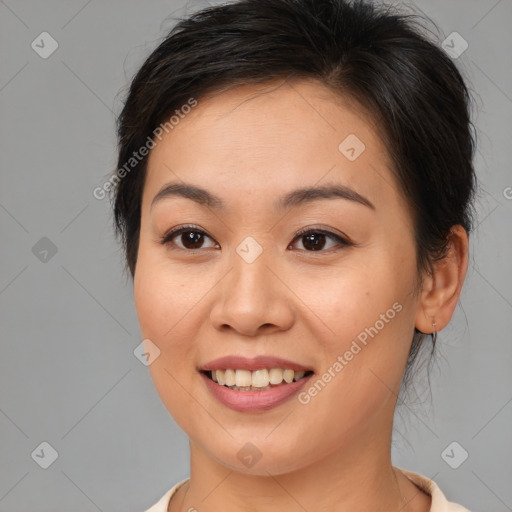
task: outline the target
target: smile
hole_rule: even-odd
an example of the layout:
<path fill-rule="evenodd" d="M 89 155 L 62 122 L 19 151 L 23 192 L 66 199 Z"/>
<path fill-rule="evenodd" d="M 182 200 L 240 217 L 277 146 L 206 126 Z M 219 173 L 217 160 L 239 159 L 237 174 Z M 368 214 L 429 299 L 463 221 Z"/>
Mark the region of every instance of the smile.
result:
<path fill-rule="evenodd" d="M 200 371 L 200 375 L 207 389 L 218 402 L 233 410 L 246 413 L 267 411 L 288 401 L 301 390 L 314 374 L 312 371 L 302 372 L 293 372 L 293 377 L 290 381 L 291 374 L 286 370 L 276 369 L 262 369 L 251 372 L 246 370 L 228 370 Z M 226 378 L 226 373 L 230 383 L 234 380 L 234 384 L 229 387 L 225 384 L 221 384 L 219 379 Z M 249 376 L 251 379 L 251 386 L 237 386 L 237 375 L 240 383 L 245 384 L 249 382 Z M 280 384 L 270 384 L 270 378 L 271 374 L 275 382 L 280 378 Z M 252 386 L 253 378 L 259 386 Z M 262 387 L 261 385 L 268 379 L 268 383 Z M 217 381 L 213 380 L 212 373 L 214 374 Z"/>
<path fill-rule="evenodd" d="M 296 382 L 313 373 L 312 371 L 295 371 L 292 369 L 270 368 L 272 369 L 260 369 L 253 371 L 242 369 L 231 369 L 206 371 L 205 375 L 215 382 L 230 389 L 238 391 L 262 391 L 270 389 L 273 387 Z"/>

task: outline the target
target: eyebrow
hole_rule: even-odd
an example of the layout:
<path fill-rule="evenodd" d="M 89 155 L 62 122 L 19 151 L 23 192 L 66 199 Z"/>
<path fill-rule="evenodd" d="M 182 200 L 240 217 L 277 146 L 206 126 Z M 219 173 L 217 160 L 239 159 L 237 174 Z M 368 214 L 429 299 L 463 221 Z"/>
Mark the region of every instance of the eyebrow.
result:
<path fill-rule="evenodd" d="M 196 186 L 188 184 L 174 183 L 168 183 L 162 187 L 152 200 L 151 209 L 155 206 L 156 203 L 166 198 L 173 197 L 183 197 L 191 200 L 201 205 L 216 209 L 225 209 L 226 205 L 222 199 L 212 194 L 206 190 Z"/>
<path fill-rule="evenodd" d="M 348 187 L 343 185 L 334 183 L 321 186 L 300 188 L 288 193 L 277 201 L 276 209 L 281 210 L 295 207 L 321 199 L 327 199 L 340 198 L 359 203 L 374 210 L 376 209 L 374 205 L 370 200 Z M 221 210 L 226 209 L 226 202 L 218 196 L 214 195 L 202 188 L 194 185 L 181 183 L 168 183 L 162 187 L 152 200 L 150 210 L 157 203 L 166 198 L 175 197 L 183 197 L 210 208 Z"/>
<path fill-rule="evenodd" d="M 291 208 L 320 199 L 327 199 L 340 198 L 359 203 L 374 210 L 376 209 L 373 203 L 368 199 L 347 186 L 335 183 L 321 186 L 304 188 L 295 190 L 287 194 L 278 201 L 278 209 L 286 209 Z"/>

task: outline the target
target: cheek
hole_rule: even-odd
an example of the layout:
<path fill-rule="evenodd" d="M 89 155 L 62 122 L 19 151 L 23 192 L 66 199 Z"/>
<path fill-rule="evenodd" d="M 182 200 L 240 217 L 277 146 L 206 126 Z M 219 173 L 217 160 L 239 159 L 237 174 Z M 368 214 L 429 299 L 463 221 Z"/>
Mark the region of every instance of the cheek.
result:
<path fill-rule="evenodd" d="M 148 339 L 157 346 L 160 351 L 158 358 L 150 365 L 150 371 L 157 387 L 160 380 L 174 389 L 175 384 L 169 373 L 183 381 L 178 373 L 184 366 L 179 363 L 189 359 L 193 346 L 189 341 L 190 333 L 194 332 L 194 320 L 196 312 L 194 306 L 195 293 L 190 291 L 178 273 L 167 270 L 161 265 L 142 256 L 139 260 L 134 280 L 134 294 L 135 306 L 143 339 Z"/>
<path fill-rule="evenodd" d="M 316 314 L 318 326 L 323 325 L 331 335 L 325 338 L 331 350 L 337 348 L 342 349 L 345 343 L 353 339 L 366 328 L 371 326 L 379 319 L 379 315 L 386 312 L 398 300 L 400 295 L 395 277 L 389 267 L 381 260 L 370 265 L 362 262 L 340 267 L 323 276 L 303 273 L 297 283 L 295 290 L 298 296 L 302 298 L 306 306 Z"/>
<path fill-rule="evenodd" d="M 354 264 L 321 281 L 321 287 L 313 294 L 313 281 L 302 278 L 300 288 L 296 293 L 301 297 L 311 297 L 310 301 L 304 301 L 318 319 L 316 337 L 323 342 L 317 344 L 322 353 L 323 372 L 331 371 L 337 376 L 331 380 L 336 382 L 332 387 L 337 403 L 343 403 L 350 409 L 357 410 L 356 416 L 376 410 L 389 395 L 389 388 L 396 389 L 400 383 L 412 337 L 413 313 L 411 293 L 414 261 L 396 265 L 396 258 L 389 251 L 380 253 L 372 262 Z M 361 410 L 363 402 L 365 411 Z"/>
<path fill-rule="evenodd" d="M 164 258 L 158 258 L 141 248 L 134 278 L 134 301 L 143 336 L 151 338 L 153 337 L 161 343 L 169 338 L 181 318 L 185 318 L 199 300 L 204 291 L 201 280 L 188 275 L 170 265 Z"/>
<path fill-rule="evenodd" d="M 189 337 L 198 329 L 198 320 L 200 312 L 193 307 L 197 300 L 194 294 L 188 293 L 186 283 L 175 272 L 171 273 L 156 265 L 150 265 L 144 258 L 140 258 L 134 280 L 134 293 L 135 305 L 143 339 L 148 339 L 158 347 L 159 355 L 148 367 L 154 386 L 162 402 L 177 423 L 186 433 L 192 429 L 190 414 L 190 394 L 186 391 L 191 389 L 192 380 L 197 377 L 193 366 L 195 348 Z M 191 362 L 185 366 L 184 361 Z"/>

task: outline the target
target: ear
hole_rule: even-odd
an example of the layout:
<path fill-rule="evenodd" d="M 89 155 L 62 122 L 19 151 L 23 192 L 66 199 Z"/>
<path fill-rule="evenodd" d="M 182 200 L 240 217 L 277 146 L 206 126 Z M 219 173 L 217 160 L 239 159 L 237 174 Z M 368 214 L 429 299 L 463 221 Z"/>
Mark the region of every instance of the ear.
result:
<path fill-rule="evenodd" d="M 430 333 L 442 330 L 450 321 L 458 301 L 467 270 L 468 262 L 468 237 L 465 229 L 460 224 L 452 227 L 449 236 L 449 245 L 446 257 L 434 264 L 433 274 L 425 277 L 419 302 L 415 325 L 418 330 L 424 333 Z"/>

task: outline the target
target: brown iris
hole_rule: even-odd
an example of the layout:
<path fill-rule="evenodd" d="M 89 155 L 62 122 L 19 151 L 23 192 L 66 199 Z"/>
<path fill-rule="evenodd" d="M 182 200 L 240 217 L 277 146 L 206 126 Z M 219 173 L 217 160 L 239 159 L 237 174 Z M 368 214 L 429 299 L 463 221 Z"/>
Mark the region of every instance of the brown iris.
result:
<path fill-rule="evenodd" d="M 186 231 L 181 234 L 181 239 L 183 246 L 189 249 L 200 249 L 204 242 L 204 234 L 197 231 Z"/>
<path fill-rule="evenodd" d="M 303 244 L 306 249 L 314 251 L 317 250 L 321 250 L 325 245 L 326 239 L 326 235 L 321 233 L 311 233 L 303 236 Z"/>

